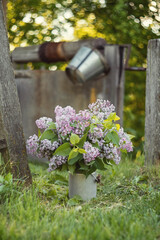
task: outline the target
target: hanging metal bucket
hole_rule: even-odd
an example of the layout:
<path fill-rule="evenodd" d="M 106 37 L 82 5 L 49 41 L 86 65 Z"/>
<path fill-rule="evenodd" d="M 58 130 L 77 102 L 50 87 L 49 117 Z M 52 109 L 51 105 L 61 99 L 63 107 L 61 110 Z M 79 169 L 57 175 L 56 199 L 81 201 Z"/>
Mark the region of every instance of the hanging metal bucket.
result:
<path fill-rule="evenodd" d="M 104 57 L 97 49 L 94 49 L 84 46 L 82 47 L 81 47 L 74 57 L 70 62 L 66 69 L 66 73 L 70 80 L 75 83 L 77 82 L 84 83 L 89 80 L 94 79 L 101 74 L 109 71 L 109 67 Z"/>

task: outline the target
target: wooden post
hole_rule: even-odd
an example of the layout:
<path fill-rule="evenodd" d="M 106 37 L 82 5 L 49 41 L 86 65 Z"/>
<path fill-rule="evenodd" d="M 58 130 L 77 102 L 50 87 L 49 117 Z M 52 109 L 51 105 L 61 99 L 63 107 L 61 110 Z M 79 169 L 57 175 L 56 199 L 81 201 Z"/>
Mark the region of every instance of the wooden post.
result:
<path fill-rule="evenodd" d="M 150 40 L 148 44 L 147 61 L 147 67 L 146 88 L 146 94 L 145 123 L 145 161 L 147 165 L 156 164 L 156 163 L 160 163 L 160 39 L 156 39 L 154 40 Z"/>
<path fill-rule="evenodd" d="M 5 163 L 10 166 L 12 173 L 14 178 L 17 178 L 25 180 L 27 184 L 31 183 L 32 179 L 28 165 L 26 154 L 25 142 L 23 132 L 22 124 L 22 120 L 19 101 L 18 98 L 16 85 L 14 79 L 14 74 L 11 63 L 9 53 L 9 48 L 7 35 L 4 18 L 2 6 L 2 0 L 0 0 L 0 125 L 1 123 L 0 130 L 1 128 L 0 135 L 1 133 L 0 140 L 1 145 L 0 150 L 3 155 Z"/>
<path fill-rule="evenodd" d="M 124 80 L 125 82 L 124 73 L 124 47 L 117 45 L 106 45 L 105 48 L 105 56 L 106 60 L 110 67 L 110 71 L 109 72 L 104 79 L 103 97 L 104 99 L 108 99 L 116 108 L 117 115 L 120 117 L 120 124 L 123 125 L 123 114 L 124 94 Z"/>

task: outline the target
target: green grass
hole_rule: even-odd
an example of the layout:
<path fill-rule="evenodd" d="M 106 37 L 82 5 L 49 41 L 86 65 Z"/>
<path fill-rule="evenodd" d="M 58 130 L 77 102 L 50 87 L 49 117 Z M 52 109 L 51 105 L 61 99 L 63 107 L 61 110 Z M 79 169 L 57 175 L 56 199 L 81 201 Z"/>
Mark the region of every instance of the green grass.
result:
<path fill-rule="evenodd" d="M 5 240 L 19 239 L 28 240 L 48 240 L 46 239 L 61 240 L 69 239 L 72 240 L 108 240 L 106 239 L 125 240 L 149 240 L 160 239 L 160 167 L 155 167 L 148 169 L 143 166 L 143 157 L 139 157 L 136 161 L 123 160 L 120 165 L 101 173 L 102 177 L 101 182 L 98 186 L 97 198 L 85 203 L 79 198 L 68 199 L 68 174 L 54 172 L 48 174 L 46 165 L 30 163 L 30 167 L 33 175 L 33 186 L 26 190 L 12 182 L 10 174 L 6 178 L 0 186 L 0 239 Z"/>

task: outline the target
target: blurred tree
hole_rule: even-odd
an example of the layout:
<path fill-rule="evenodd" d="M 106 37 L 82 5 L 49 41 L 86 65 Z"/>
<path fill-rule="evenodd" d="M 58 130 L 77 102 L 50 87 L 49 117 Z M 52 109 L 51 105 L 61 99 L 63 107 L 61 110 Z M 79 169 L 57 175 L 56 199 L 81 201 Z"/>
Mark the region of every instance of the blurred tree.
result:
<path fill-rule="evenodd" d="M 8 24 L 9 40 L 11 44 L 11 49 L 18 46 L 24 46 L 28 45 L 39 44 L 45 41 L 58 41 L 68 39 L 77 39 L 93 37 L 102 37 L 106 39 L 108 43 L 115 44 L 132 43 L 132 50 L 131 57 L 129 62 L 131 66 L 141 66 L 146 67 L 147 44 L 149 39 L 157 38 L 160 34 L 160 4 L 158 0 L 72 0 L 22 0 L 10 0 L 8 3 Z M 126 72 L 126 87 L 124 115 L 124 127 L 132 133 L 136 135 L 136 143 L 138 147 L 144 138 L 144 114 L 145 92 L 145 72 Z M 74 34 L 72 37 L 72 31 L 74 28 Z"/>

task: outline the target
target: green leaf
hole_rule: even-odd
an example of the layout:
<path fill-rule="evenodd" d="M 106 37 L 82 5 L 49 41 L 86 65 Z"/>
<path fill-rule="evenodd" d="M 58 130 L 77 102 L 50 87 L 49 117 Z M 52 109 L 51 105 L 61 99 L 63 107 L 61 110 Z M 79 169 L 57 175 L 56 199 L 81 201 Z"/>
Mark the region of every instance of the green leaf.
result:
<path fill-rule="evenodd" d="M 49 129 L 56 129 L 56 124 L 54 122 L 50 122 L 48 125 L 50 126 L 46 129 L 48 130 Z"/>
<path fill-rule="evenodd" d="M 78 152 L 82 154 L 85 153 L 87 153 L 84 149 L 80 148 L 78 148 Z"/>
<path fill-rule="evenodd" d="M 81 161 L 83 159 L 83 155 L 78 153 L 79 154 L 75 157 L 69 160 L 68 163 L 70 165 L 72 165 L 78 161 Z"/>
<path fill-rule="evenodd" d="M 98 148 L 100 151 L 100 147 L 97 142 L 96 143 L 92 143 L 92 146 Z"/>
<path fill-rule="evenodd" d="M 74 173 L 76 166 L 74 165 L 68 165 L 68 168 L 71 174 L 75 174 Z"/>
<path fill-rule="evenodd" d="M 54 139 L 57 139 L 57 137 L 55 133 L 50 129 L 46 130 L 42 133 L 42 134 L 40 138 L 40 140 L 49 139 L 47 140 L 57 141 Z"/>
<path fill-rule="evenodd" d="M 80 140 L 78 144 L 77 145 L 78 147 L 83 148 L 84 142 L 86 141 L 87 137 L 88 132 L 87 134 L 86 132 Z"/>
<path fill-rule="evenodd" d="M 120 139 L 118 135 L 115 131 L 111 131 L 113 132 L 108 132 L 104 139 L 105 139 L 107 143 L 110 141 L 114 144 L 117 145 L 119 145 L 119 141 Z"/>
<path fill-rule="evenodd" d="M 38 137 L 40 137 L 42 133 L 41 132 L 39 128 L 38 130 Z"/>
<path fill-rule="evenodd" d="M 5 181 L 7 181 L 8 183 L 12 183 L 12 180 L 13 178 L 11 173 L 9 173 L 4 177 Z"/>
<path fill-rule="evenodd" d="M 127 150 L 125 149 L 121 149 L 119 150 L 123 153 L 127 153 Z"/>
<path fill-rule="evenodd" d="M 103 123 L 104 128 L 107 129 L 111 129 L 113 127 L 113 123 L 109 121 L 107 121 Z"/>
<path fill-rule="evenodd" d="M 116 115 L 116 114 L 114 111 L 113 113 L 112 113 L 108 116 L 107 121 L 116 121 L 121 119 Z"/>
<path fill-rule="evenodd" d="M 112 165 L 116 165 L 116 163 L 112 160 L 110 160 L 110 162 Z"/>
<path fill-rule="evenodd" d="M 89 167 L 90 166 L 87 166 L 84 162 L 80 162 L 80 170 L 84 170 L 87 171 Z"/>
<path fill-rule="evenodd" d="M 67 171 L 68 167 L 67 168 L 67 164 L 63 164 L 62 166 L 62 170 L 61 168 L 62 172 L 63 172 Z"/>
<path fill-rule="evenodd" d="M 74 148 L 70 151 L 68 159 L 69 160 L 76 157 L 78 154 L 78 152 L 74 150 L 78 150 Z"/>
<path fill-rule="evenodd" d="M 134 138 L 135 138 L 135 136 L 130 134 L 127 134 L 130 140 Z"/>
<path fill-rule="evenodd" d="M 87 132 L 87 135 L 90 129 L 90 126 L 89 126 L 85 128 L 84 133 L 85 135 Z"/>
<path fill-rule="evenodd" d="M 85 173 L 86 178 L 91 174 L 96 171 L 97 167 L 96 168 L 96 164 L 92 165 L 93 166 L 89 169 L 90 170 Z"/>
<path fill-rule="evenodd" d="M 96 158 L 95 164 L 96 162 L 97 169 L 102 170 L 106 170 L 105 166 L 102 159 L 100 158 Z"/>
<path fill-rule="evenodd" d="M 70 143 L 66 142 L 68 143 L 65 143 L 58 147 L 54 153 L 54 155 L 67 156 L 68 156 L 71 151 L 71 148 Z"/>
<path fill-rule="evenodd" d="M 71 144 L 76 145 L 78 142 L 79 144 L 80 139 L 78 135 L 77 134 L 73 134 L 72 132 L 70 139 Z"/>

